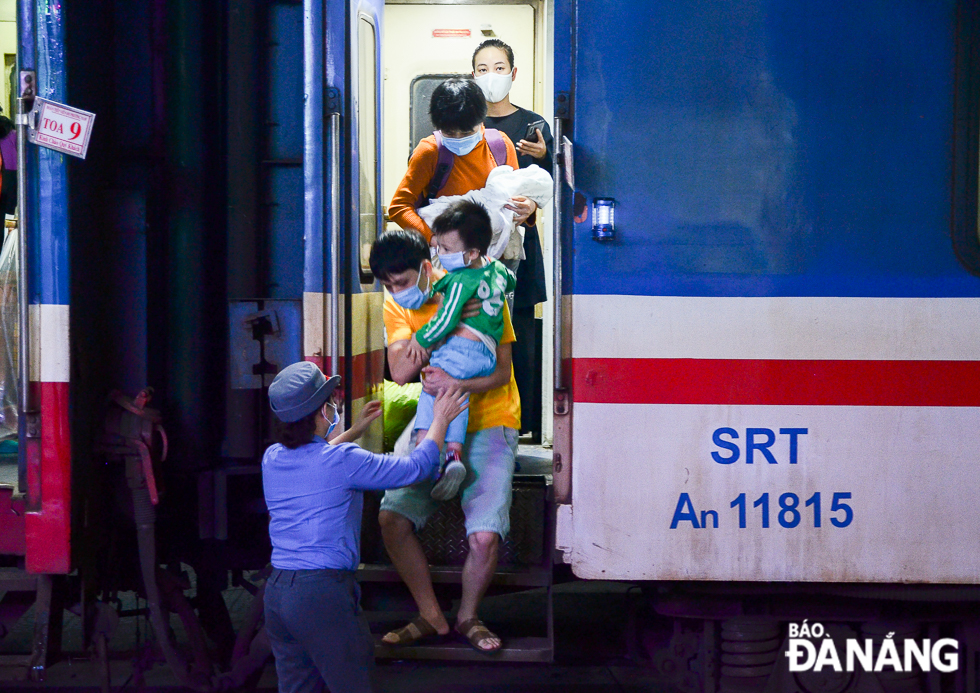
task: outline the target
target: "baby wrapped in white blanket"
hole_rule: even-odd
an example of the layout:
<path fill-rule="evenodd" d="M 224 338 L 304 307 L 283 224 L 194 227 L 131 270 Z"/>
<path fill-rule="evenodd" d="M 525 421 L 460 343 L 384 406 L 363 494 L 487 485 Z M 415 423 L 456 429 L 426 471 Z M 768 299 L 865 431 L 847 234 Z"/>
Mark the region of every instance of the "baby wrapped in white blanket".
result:
<path fill-rule="evenodd" d="M 495 168 L 489 175 L 484 188 L 471 191 L 463 195 L 439 197 L 434 199 L 426 206 L 417 211 L 430 227 L 436 218 L 453 202 L 463 199 L 474 201 L 483 205 L 489 211 L 493 233 L 488 256 L 494 259 L 516 260 L 524 259 L 523 244 L 523 227 L 515 227 L 513 220 L 514 211 L 505 208 L 512 197 L 524 196 L 534 201 L 540 209 L 551 200 L 553 192 L 552 178 L 548 172 L 536 165 L 515 171 L 511 166 L 503 165 Z"/>

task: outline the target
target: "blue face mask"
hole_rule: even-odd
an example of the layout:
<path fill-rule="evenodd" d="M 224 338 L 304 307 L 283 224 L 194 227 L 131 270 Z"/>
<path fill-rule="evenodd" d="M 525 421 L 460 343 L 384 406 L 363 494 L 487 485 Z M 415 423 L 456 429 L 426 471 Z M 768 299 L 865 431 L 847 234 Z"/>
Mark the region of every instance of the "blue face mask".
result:
<path fill-rule="evenodd" d="M 466 251 L 461 251 L 453 253 L 440 253 L 438 257 L 444 269 L 450 272 L 456 271 L 465 268 L 468 264 L 464 257 Z"/>
<path fill-rule="evenodd" d="M 417 310 L 427 301 L 431 294 L 431 281 L 427 279 L 427 287 L 425 291 L 421 290 L 418 285 L 418 282 L 413 286 L 393 294 L 392 295 L 393 300 L 400 306 L 409 310 Z M 419 272 L 419 281 L 423 275 L 422 265 L 420 265 Z"/>
<path fill-rule="evenodd" d="M 443 136 L 442 141 L 446 148 L 455 155 L 460 156 L 464 156 L 472 151 L 480 142 L 483 138 L 483 134 L 482 129 L 468 136 L 460 138 L 451 138 Z"/>
<path fill-rule="evenodd" d="M 340 421 L 340 417 L 339 412 L 335 406 L 331 404 L 330 406 L 334 407 L 335 415 L 333 420 L 329 426 L 325 438 L 327 440 L 329 440 L 332 433 L 335 428 Z"/>

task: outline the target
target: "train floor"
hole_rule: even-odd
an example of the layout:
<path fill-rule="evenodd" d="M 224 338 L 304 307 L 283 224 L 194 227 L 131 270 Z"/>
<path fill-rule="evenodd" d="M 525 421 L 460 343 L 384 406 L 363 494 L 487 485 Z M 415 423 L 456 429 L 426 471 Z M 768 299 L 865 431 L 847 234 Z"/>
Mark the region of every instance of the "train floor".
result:
<path fill-rule="evenodd" d="M 538 691 L 625 693 L 675 693 L 645 660 L 630 618 L 631 604 L 638 596 L 636 589 L 620 582 L 568 582 L 553 587 L 556 662 L 552 664 L 525 664 L 488 661 L 484 663 L 378 660 L 378 693 L 468 692 L 513 691 L 519 693 Z M 134 617 L 122 619 L 110 643 L 111 693 L 131 691 L 180 691 L 173 674 L 162 661 L 138 667 L 136 661 L 146 661 L 148 622 Z M 63 642 L 65 654 L 48 668 L 40 690 L 101 692 L 99 667 L 89 655 L 81 651 L 80 618 L 66 611 Z M 487 597 L 480 614 L 506 640 L 509 624 L 517 624 L 542 610 L 545 597 L 543 589 Z M 27 613 L 0 643 L 0 653 L 29 651 L 33 626 L 32 613 Z M 39 686 L 25 680 L 24 669 L 0 669 L 0 692 L 30 690 Z M 243 618 L 251 596 L 241 588 L 231 588 L 224 593 L 234 623 Z M 262 692 L 276 690 L 275 670 L 270 659 L 255 689 Z M 172 621 L 180 637 L 178 618 Z"/>

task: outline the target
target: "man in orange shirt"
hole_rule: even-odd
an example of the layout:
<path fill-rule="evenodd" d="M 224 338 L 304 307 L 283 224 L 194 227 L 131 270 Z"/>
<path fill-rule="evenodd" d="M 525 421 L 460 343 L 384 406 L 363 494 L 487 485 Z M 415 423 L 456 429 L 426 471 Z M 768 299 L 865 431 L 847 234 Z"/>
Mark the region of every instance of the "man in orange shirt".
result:
<path fill-rule="evenodd" d="M 509 530 L 511 491 L 520 421 L 520 401 L 511 366 L 511 352 L 514 335 L 507 307 L 504 303 L 504 333 L 496 349 L 496 367 L 492 375 L 457 381 L 438 368 L 417 366 L 405 352 L 411 337 L 436 314 L 439 303 L 431 287 L 445 273 L 432 267 L 426 242 L 414 231 L 397 230 L 383 234 L 374 245 L 370 256 L 371 270 L 390 292 L 383 305 L 390 371 L 395 382 L 403 384 L 424 372 L 424 387 L 433 394 L 447 387 L 458 387 L 471 394 L 464 456 L 467 472 L 460 491 L 469 550 L 463 569 L 462 595 L 455 628 L 477 650 L 488 653 L 499 649 L 502 641 L 477 618 L 478 605 L 495 572 L 500 542 Z M 430 635 L 449 633 L 449 626 L 434 594 L 428 563 L 415 532 L 438 507 L 430 494 L 434 482 L 429 480 L 408 487 L 387 491 L 381 503 L 379 519 L 387 552 L 415 599 L 420 615 L 405 627 L 385 635 L 384 643 L 403 646 Z"/>
<path fill-rule="evenodd" d="M 483 122 L 487 112 L 487 105 L 482 90 L 470 78 L 451 78 L 436 86 L 430 102 L 430 116 L 433 124 L 440 132 L 443 145 L 454 154 L 453 165 L 435 197 L 464 194 L 485 187 L 487 176 L 498 165 L 506 164 L 517 170 L 518 162 L 514 144 L 501 132 L 506 148 L 506 162 L 496 162 L 484 134 Z M 402 228 L 416 230 L 429 242 L 432 231 L 415 210 L 421 196 L 428 194 L 430 184 L 436 174 L 439 157 L 435 134 L 422 139 L 412 155 L 405 175 L 392 198 L 389 208 L 389 218 Z M 524 223 L 536 210 L 536 203 L 523 196 L 513 198 L 507 208 L 513 210 L 515 226 Z"/>

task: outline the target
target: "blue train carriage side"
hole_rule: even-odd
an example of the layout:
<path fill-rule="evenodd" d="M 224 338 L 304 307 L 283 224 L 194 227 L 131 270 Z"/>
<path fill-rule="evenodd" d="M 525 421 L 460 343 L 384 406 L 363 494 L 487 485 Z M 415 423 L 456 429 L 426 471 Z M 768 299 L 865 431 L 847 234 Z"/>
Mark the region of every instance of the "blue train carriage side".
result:
<path fill-rule="evenodd" d="M 750 611 L 751 595 L 766 592 L 766 612 L 785 622 L 808 614 L 775 607 L 782 595 L 815 592 L 900 599 L 907 616 L 918 598 L 976 599 L 980 572 L 980 477 L 976 472 L 980 410 L 980 265 L 977 236 L 977 4 L 972 2 L 855 2 L 655 3 L 640 12 L 626 3 L 580 0 L 555 6 L 555 112 L 574 146 L 574 197 L 564 188 L 562 252 L 562 379 L 572 404 L 556 406 L 555 431 L 558 548 L 579 578 L 651 581 L 716 581 L 671 584 L 703 595 L 698 601 L 661 603 L 660 612 L 719 619 Z M 602 198 L 614 199 L 613 226 L 603 226 Z"/>
<path fill-rule="evenodd" d="M 368 256 L 384 217 L 380 193 L 382 136 L 381 18 L 383 3 L 378 0 L 350 0 L 349 4 L 311 0 L 307 5 L 303 29 L 306 48 L 304 56 L 304 235 L 303 358 L 344 377 L 351 421 L 370 400 L 381 398 L 384 369 L 384 349 L 382 315 L 383 293 L 370 270 Z M 381 450 L 381 425 L 374 424 L 360 442 L 366 449 Z"/>

